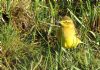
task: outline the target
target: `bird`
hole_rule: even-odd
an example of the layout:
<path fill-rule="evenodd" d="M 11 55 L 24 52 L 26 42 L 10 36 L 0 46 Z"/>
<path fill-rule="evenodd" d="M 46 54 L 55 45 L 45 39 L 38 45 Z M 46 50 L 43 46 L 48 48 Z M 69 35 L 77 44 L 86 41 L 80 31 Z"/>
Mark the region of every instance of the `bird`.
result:
<path fill-rule="evenodd" d="M 75 27 L 75 25 L 72 19 L 68 16 L 64 16 L 61 20 L 62 21 L 58 21 L 57 24 L 60 24 L 61 28 L 60 26 L 58 36 L 61 42 L 62 46 L 64 46 L 66 48 L 76 48 L 80 43 L 84 43 L 77 37 L 77 31 Z"/>

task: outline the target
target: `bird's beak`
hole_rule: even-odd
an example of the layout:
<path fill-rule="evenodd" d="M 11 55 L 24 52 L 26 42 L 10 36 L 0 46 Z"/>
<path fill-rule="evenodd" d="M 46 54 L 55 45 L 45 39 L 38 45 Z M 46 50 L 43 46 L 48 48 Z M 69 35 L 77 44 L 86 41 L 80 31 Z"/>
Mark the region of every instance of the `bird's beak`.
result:
<path fill-rule="evenodd" d="M 55 25 L 61 26 L 61 22 L 59 21 L 55 21 Z"/>

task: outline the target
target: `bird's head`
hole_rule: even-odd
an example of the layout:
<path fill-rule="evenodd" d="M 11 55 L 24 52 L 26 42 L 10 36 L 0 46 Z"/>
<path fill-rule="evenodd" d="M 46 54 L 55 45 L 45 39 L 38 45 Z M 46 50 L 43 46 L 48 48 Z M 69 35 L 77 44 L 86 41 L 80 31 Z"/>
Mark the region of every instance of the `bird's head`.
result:
<path fill-rule="evenodd" d="M 74 27 L 73 20 L 69 17 L 68 16 L 64 16 L 61 21 L 57 21 L 56 24 L 60 25 L 62 27 Z"/>

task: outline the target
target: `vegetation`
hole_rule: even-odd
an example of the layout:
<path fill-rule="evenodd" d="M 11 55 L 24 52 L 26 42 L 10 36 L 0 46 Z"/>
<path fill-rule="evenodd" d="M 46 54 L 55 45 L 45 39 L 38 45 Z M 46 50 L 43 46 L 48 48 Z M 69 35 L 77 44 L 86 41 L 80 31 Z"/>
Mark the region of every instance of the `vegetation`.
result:
<path fill-rule="evenodd" d="M 100 2 L 95 0 L 76 0 L 78 1 L 72 0 L 0 0 L 0 70 L 100 70 L 100 7 Z M 55 25 L 55 21 L 60 19 L 65 15 L 69 16 L 74 22 L 79 35 L 80 35 L 80 39 L 86 44 L 79 44 L 77 48 L 65 49 L 61 49 L 61 45 L 57 38 L 57 33 L 59 29 L 59 25 Z"/>

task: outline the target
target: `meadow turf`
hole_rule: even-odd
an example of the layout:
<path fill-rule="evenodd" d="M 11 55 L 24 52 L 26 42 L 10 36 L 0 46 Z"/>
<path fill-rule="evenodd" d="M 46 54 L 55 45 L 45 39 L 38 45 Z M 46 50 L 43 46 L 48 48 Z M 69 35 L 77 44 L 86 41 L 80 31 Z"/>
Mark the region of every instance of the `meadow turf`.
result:
<path fill-rule="evenodd" d="M 100 4 L 99 0 L 56 0 L 8 0 L 0 0 L 0 70 L 100 70 Z M 56 20 L 60 20 L 64 15 L 70 16 L 73 20 L 75 24 L 76 28 L 78 32 L 77 32 L 80 38 L 84 43 L 85 44 L 79 44 L 77 48 L 66 49 L 66 48 L 61 49 L 61 42 L 58 41 L 57 34 L 59 27 L 55 23 Z"/>

